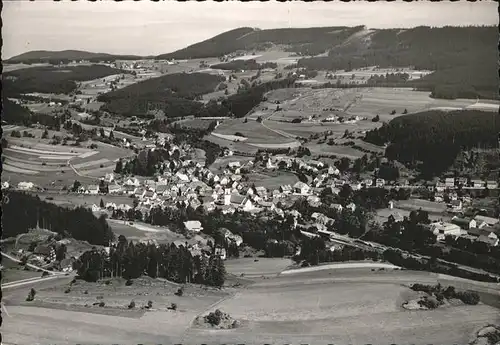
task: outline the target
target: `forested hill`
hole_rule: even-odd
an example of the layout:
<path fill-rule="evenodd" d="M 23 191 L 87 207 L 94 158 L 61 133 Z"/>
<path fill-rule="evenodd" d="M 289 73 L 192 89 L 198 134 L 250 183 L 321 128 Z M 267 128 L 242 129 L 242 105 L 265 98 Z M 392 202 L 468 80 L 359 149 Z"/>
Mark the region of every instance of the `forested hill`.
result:
<path fill-rule="evenodd" d="M 200 116 L 225 116 L 218 111 L 212 112 L 211 107 L 205 107 L 202 103 L 197 101 L 204 94 L 213 92 L 220 83 L 225 81 L 225 77 L 203 73 L 174 73 L 155 78 L 150 79 L 133 84 L 121 89 L 110 92 L 99 96 L 98 100 L 106 103 L 102 108 L 112 113 L 116 113 L 128 116 L 143 116 L 152 110 L 161 110 L 169 117 L 179 117 L 191 115 Z"/>
<path fill-rule="evenodd" d="M 323 53 L 335 46 L 340 44 L 354 33 L 363 29 L 363 25 L 355 28 L 343 27 L 296 28 L 276 29 L 270 29 L 262 30 L 245 27 L 232 30 L 174 52 L 157 56 L 157 59 L 190 59 L 222 56 L 240 50 L 256 50 L 263 49 L 272 45 L 287 45 L 290 52 L 306 55 L 315 55 Z"/>
<path fill-rule="evenodd" d="M 432 111 L 398 117 L 378 129 L 370 131 L 366 134 L 365 141 L 378 145 L 388 144 L 385 154 L 388 159 L 398 161 L 419 169 L 426 177 L 438 175 L 447 170 L 454 162 L 459 152 L 479 146 L 483 148 L 495 148 L 498 144 L 498 136 L 500 132 L 500 114 L 470 110 L 452 112 Z"/>
<path fill-rule="evenodd" d="M 433 96 L 437 98 L 498 98 L 498 87 L 499 83 L 498 72 L 498 28 L 493 26 L 485 27 L 445 27 L 441 28 L 419 27 L 405 30 L 395 29 L 373 30 L 348 41 L 344 44 L 331 49 L 328 56 L 307 58 L 299 60 L 298 66 L 319 70 L 353 69 L 370 66 L 389 67 L 403 67 L 412 66 L 416 69 L 423 70 L 431 70 L 435 72 L 411 84 L 421 90 L 431 91 Z"/>
<path fill-rule="evenodd" d="M 34 63 L 51 63 L 55 64 L 67 62 L 84 60 L 94 62 L 121 60 L 138 60 L 146 57 L 131 55 L 120 55 L 101 53 L 95 53 L 91 52 L 74 50 L 52 51 L 39 50 L 37 51 L 31 51 L 13 57 L 4 61 L 6 63 L 25 63 L 29 64 Z"/>

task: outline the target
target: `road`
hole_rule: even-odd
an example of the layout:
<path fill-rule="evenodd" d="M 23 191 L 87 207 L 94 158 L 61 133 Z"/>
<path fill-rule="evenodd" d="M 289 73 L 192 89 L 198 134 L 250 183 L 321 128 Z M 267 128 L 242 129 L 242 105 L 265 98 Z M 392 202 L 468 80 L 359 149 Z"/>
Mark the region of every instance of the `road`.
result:
<path fill-rule="evenodd" d="M 25 265 L 36 270 L 41 270 L 41 271 L 49 273 L 51 275 L 64 275 L 65 273 L 60 272 L 56 272 L 44 269 L 44 268 L 28 263 Z M 1 252 L 1 255 L 15 262 L 20 263 L 21 263 L 21 261 L 14 257 L 10 255 L 3 252 Z"/>

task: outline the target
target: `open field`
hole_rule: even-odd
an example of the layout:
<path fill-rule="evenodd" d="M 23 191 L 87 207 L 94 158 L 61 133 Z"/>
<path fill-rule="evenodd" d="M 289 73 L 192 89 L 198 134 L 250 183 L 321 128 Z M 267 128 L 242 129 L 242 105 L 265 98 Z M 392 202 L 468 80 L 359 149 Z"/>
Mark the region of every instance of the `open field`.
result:
<path fill-rule="evenodd" d="M 409 217 L 411 209 L 405 209 L 396 207 L 392 209 L 387 208 L 383 209 L 378 209 L 375 215 L 374 220 L 380 224 L 385 223 L 390 215 L 400 215 L 403 217 Z M 437 212 L 435 213 L 429 213 L 429 219 L 432 221 L 437 221 L 441 220 L 447 221 L 451 220 L 452 217 L 444 213 L 442 214 Z M 419 210 L 419 207 L 414 209 Z"/>
<path fill-rule="evenodd" d="M 229 140 L 224 139 L 211 134 L 206 136 L 205 135 L 204 139 L 214 143 L 221 146 L 222 147 L 226 147 L 230 149 L 230 150 L 242 152 L 251 154 L 255 154 L 257 152 L 258 148 L 254 146 L 249 145 L 243 142 L 236 142 Z"/>
<path fill-rule="evenodd" d="M 191 245 L 196 244 L 207 245 L 207 240 L 211 237 L 204 235 L 195 235 L 189 238 L 187 238 L 183 235 L 172 231 L 166 227 L 154 226 L 140 222 L 132 222 L 132 223 L 108 218 L 108 222 L 116 236 L 123 235 L 129 240 L 140 241 L 149 241 L 147 240 L 155 241 L 160 244 L 169 244 L 175 242 L 183 244 L 186 242 Z"/>
<path fill-rule="evenodd" d="M 42 200 L 63 206 L 71 207 L 78 206 L 86 206 L 90 207 L 94 204 L 99 205 L 101 198 L 105 204 L 111 202 L 117 204 L 124 204 L 132 206 L 133 204 L 133 199 L 127 196 L 113 195 L 108 194 L 103 196 L 99 195 L 87 195 L 72 193 L 70 194 L 39 192 L 33 193 L 39 196 Z M 51 200 L 46 200 L 48 197 L 53 199 Z"/>
<path fill-rule="evenodd" d="M 275 173 L 251 173 L 246 175 L 248 178 L 248 183 L 255 183 L 256 186 L 264 186 L 270 191 L 277 189 L 281 186 L 286 184 L 293 185 L 300 180 L 292 173 L 280 171 Z"/>
<path fill-rule="evenodd" d="M 2 256 L 2 263 L 1 261 L 3 267 L 1 277 L 1 283 L 2 285 L 6 283 L 38 277 L 41 277 L 41 273 L 29 268 L 26 271 L 23 266 L 18 263 L 11 260 L 6 257 Z M 5 251 L 5 248 L 1 249 Z"/>
<path fill-rule="evenodd" d="M 236 274 L 255 275 L 255 283 L 242 289 L 227 288 L 223 291 L 205 290 L 188 284 L 183 297 L 173 295 L 177 285 L 158 279 L 140 278 L 127 288 L 120 279 L 111 279 L 109 285 L 79 282 L 66 295 L 62 291 L 68 286 L 45 281 L 37 291 L 36 303 L 24 302 L 25 290 L 6 290 L 4 297 L 10 316 L 4 323 L 3 336 L 4 343 L 33 344 L 39 342 L 65 343 L 98 342 L 104 344 L 119 343 L 165 343 L 166 339 L 171 343 L 196 344 L 201 338 L 205 344 L 236 343 L 254 344 L 271 343 L 303 343 L 328 344 L 333 342 L 358 344 L 369 343 L 405 343 L 410 339 L 412 344 L 467 344 L 476 330 L 490 323 L 497 324 L 500 320 L 497 308 L 481 303 L 475 306 L 456 305 L 431 311 L 406 311 L 400 305 L 415 294 L 404 285 L 415 283 L 452 285 L 462 289 L 475 289 L 494 298 L 499 296 L 498 287 L 493 284 L 473 282 L 424 272 L 386 270 L 382 271 L 359 268 L 343 268 L 292 274 L 271 277 L 288 265 L 288 260 L 268 259 L 256 262 L 250 259 L 227 260 L 227 270 Z M 217 331 L 192 327 L 192 320 L 198 315 L 203 315 L 217 307 L 241 322 L 237 329 Z M 137 311 L 128 311 L 125 306 L 134 299 L 138 308 L 149 300 L 153 301 L 153 309 L 142 314 Z M 107 304 L 104 308 L 82 306 L 101 300 Z M 178 309 L 175 313 L 165 308 L 171 303 L 178 303 Z M 57 331 L 62 327 L 68 331 L 63 335 Z M 258 278 L 267 275 L 265 279 Z"/>
<path fill-rule="evenodd" d="M 395 202 L 395 207 L 403 209 L 412 210 L 416 210 L 421 209 L 430 213 L 444 213 L 446 210 L 446 203 L 441 203 L 420 199 L 409 199 L 407 200 L 402 200 Z"/>
<path fill-rule="evenodd" d="M 14 174 L 19 174 L 31 177 L 35 176 L 48 178 L 53 180 L 62 179 L 70 180 L 70 176 L 74 175 L 80 178 L 88 176 L 92 180 L 103 176 L 114 169 L 116 162 L 120 157 L 124 157 L 132 155 L 131 151 L 103 143 L 97 143 L 98 149 L 90 149 L 83 147 L 79 147 L 56 145 L 49 145 L 49 139 L 40 139 L 34 138 L 9 138 L 9 147 L 4 150 L 5 161 L 3 166 L 5 171 Z M 73 170 L 76 169 L 77 173 Z"/>
<path fill-rule="evenodd" d="M 216 161 L 209 167 L 213 170 L 216 171 L 225 169 L 229 163 L 236 161 L 238 161 L 242 164 L 253 160 L 253 157 L 234 155 L 232 156 L 220 157 L 216 159 Z"/>

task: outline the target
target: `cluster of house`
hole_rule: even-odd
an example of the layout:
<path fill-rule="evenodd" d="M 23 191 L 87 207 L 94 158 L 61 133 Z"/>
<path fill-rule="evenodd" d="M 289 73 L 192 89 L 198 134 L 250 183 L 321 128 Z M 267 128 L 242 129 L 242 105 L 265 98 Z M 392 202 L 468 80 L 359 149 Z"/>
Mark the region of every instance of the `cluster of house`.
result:
<path fill-rule="evenodd" d="M 444 222 L 442 221 L 431 223 L 431 228 L 437 237 L 437 240 L 444 240 L 447 235 L 453 236 L 454 238 L 461 237 L 474 241 L 478 241 L 486 243 L 492 246 L 497 246 L 499 243 L 500 228 L 499 219 L 478 215 L 474 217 L 466 217 L 456 216 L 452 218 L 451 222 Z"/>
<path fill-rule="evenodd" d="M 457 177 L 455 178 L 452 177 L 444 179 L 444 181 L 431 182 L 427 182 L 426 185 L 431 191 L 435 191 L 441 193 L 448 189 L 451 190 L 456 189 L 460 187 L 467 189 L 467 188 L 472 189 L 498 189 L 499 186 L 497 181 L 492 180 L 472 179 L 470 180 L 466 177 Z"/>

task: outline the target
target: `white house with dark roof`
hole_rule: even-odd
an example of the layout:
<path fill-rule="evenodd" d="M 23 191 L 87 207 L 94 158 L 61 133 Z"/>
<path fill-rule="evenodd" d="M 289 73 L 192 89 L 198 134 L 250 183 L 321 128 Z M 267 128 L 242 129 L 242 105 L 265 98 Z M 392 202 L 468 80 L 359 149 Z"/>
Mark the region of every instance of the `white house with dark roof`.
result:
<path fill-rule="evenodd" d="M 299 194 L 304 195 L 305 195 L 309 194 L 310 190 L 310 187 L 306 184 L 300 181 L 296 183 L 295 183 L 293 187 L 294 191 Z"/>

